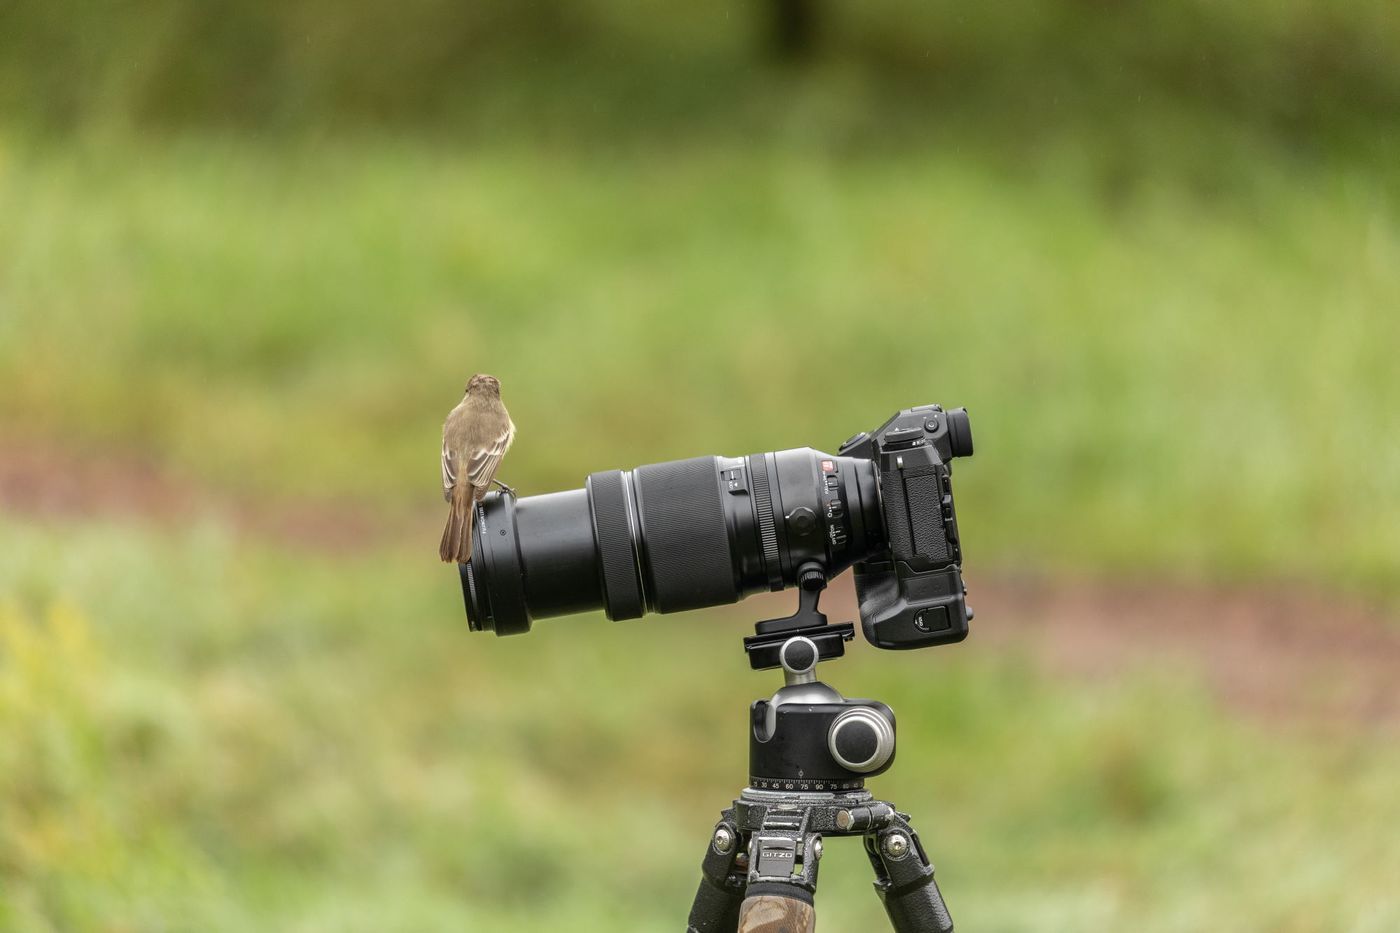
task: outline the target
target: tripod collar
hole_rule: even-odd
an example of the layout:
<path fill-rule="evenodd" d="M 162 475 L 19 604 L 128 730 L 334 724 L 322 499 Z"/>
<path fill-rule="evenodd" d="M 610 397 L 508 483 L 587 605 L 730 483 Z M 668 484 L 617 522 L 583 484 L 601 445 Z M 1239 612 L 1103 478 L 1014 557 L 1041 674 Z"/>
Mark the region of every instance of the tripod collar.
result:
<path fill-rule="evenodd" d="M 844 643 L 854 638 L 854 627 L 852 623 L 830 624 L 826 615 L 818 609 L 820 595 L 826 584 L 825 576 L 818 565 L 813 564 L 803 569 L 798 608 L 791 616 L 757 622 L 755 626 L 756 635 L 744 638 L 744 647 L 753 670 L 759 670 L 789 666 L 784 664 L 783 648 L 791 639 L 802 638 L 809 641 L 817 651 L 810 666 L 814 667 L 816 661 L 844 656 Z"/>

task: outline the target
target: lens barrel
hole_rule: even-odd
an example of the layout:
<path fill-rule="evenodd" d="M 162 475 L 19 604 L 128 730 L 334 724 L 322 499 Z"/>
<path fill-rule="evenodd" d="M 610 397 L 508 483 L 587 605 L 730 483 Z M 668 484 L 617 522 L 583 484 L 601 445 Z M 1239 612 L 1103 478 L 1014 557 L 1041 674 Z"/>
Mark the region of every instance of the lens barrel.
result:
<path fill-rule="evenodd" d="M 795 585 L 800 566 L 816 560 L 833 576 L 883 546 L 884 531 L 875 466 L 867 459 L 835 456 L 801 448 L 737 458 L 701 457 L 591 474 L 584 489 L 520 498 L 493 492 L 476 505 L 472 560 L 460 568 L 470 627 L 503 635 L 529 631 L 533 620 L 600 609 L 612 620 L 632 619 L 650 612 L 669 613 L 729 603 L 756 592 Z"/>

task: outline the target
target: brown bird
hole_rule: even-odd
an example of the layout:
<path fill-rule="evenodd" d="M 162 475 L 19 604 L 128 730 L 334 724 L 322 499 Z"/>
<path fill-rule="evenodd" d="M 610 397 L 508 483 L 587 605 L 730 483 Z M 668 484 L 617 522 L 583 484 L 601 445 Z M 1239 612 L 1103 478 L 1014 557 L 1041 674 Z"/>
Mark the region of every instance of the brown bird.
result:
<path fill-rule="evenodd" d="M 450 412 L 444 424 L 441 458 L 441 472 L 444 499 L 450 503 L 450 512 L 440 545 L 440 557 L 443 562 L 467 562 L 472 556 L 472 527 L 476 502 L 484 498 L 493 481 L 513 497 L 514 490 L 495 479 L 496 470 L 514 438 L 515 427 L 500 397 L 500 382 L 493 375 L 476 374 L 467 383 L 463 400 Z"/>

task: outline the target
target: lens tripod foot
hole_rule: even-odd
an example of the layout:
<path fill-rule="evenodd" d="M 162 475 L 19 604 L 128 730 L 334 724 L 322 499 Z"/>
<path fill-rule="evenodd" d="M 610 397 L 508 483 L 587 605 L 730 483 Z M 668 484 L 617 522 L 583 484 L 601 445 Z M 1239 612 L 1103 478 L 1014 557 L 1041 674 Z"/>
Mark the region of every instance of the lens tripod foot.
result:
<path fill-rule="evenodd" d="M 902 814 L 895 814 L 883 827 L 865 835 L 865 847 L 876 876 L 875 888 L 884 905 L 895 933 L 952 933 L 954 926 L 934 878 L 934 869 L 926 855 L 916 833 Z"/>

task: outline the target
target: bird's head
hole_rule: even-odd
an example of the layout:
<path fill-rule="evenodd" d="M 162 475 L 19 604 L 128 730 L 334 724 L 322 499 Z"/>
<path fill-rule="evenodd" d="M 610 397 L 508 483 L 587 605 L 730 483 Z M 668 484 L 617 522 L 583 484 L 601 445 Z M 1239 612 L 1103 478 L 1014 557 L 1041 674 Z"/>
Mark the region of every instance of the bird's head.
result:
<path fill-rule="evenodd" d="M 500 381 L 492 375 L 481 373 L 472 376 L 465 388 L 466 394 L 482 394 L 500 396 Z"/>

